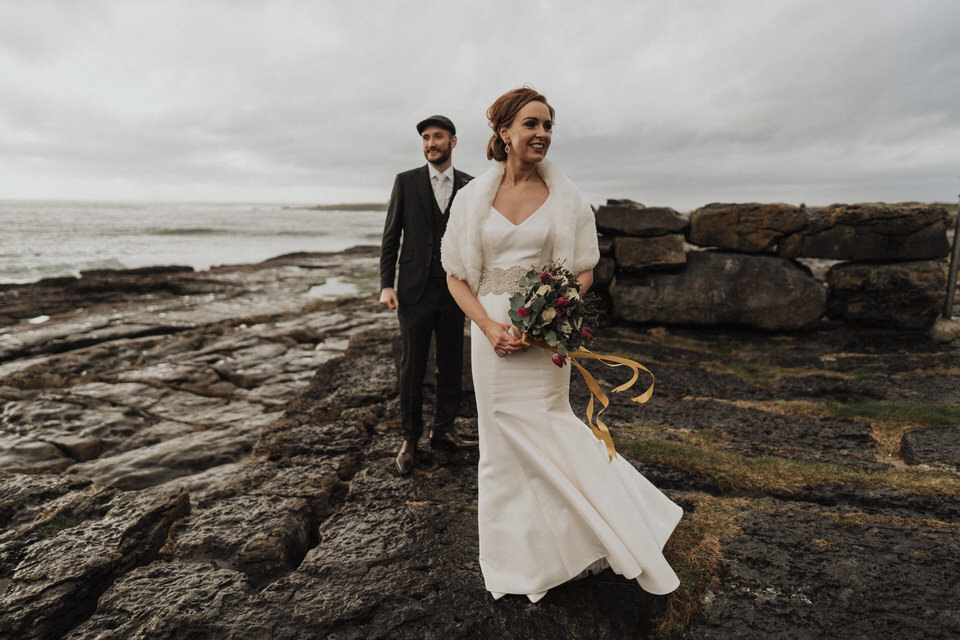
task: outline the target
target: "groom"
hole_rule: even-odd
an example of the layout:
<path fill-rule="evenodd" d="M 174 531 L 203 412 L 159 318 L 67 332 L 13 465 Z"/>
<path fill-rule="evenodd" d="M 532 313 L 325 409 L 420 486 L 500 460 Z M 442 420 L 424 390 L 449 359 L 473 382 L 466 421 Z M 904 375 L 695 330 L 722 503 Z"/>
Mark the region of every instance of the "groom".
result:
<path fill-rule="evenodd" d="M 417 461 L 417 443 L 423 431 L 422 390 L 432 335 L 436 334 L 436 405 L 434 421 L 429 437 L 432 448 L 462 449 L 476 446 L 476 442 L 459 437 L 452 428 L 460 403 L 462 370 L 464 315 L 449 293 L 440 259 L 440 245 L 449 214 L 450 205 L 459 188 L 473 178 L 453 168 L 451 158 L 457 140 L 455 125 L 447 118 L 436 114 L 417 124 L 427 165 L 397 175 L 389 204 L 382 238 L 380 260 L 380 303 L 389 309 L 398 311 L 402 350 L 399 385 L 404 442 L 394 462 L 400 475 L 410 474 Z"/>

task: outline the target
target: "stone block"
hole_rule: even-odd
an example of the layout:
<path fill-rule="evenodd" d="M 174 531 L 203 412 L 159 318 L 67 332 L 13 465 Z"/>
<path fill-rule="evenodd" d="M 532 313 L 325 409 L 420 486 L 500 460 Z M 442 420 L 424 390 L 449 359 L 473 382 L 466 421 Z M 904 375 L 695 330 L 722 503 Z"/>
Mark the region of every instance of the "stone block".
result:
<path fill-rule="evenodd" d="M 691 213 L 689 235 L 691 243 L 703 246 L 752 253 L 775 252 L 779 240 L 806 227 L 806 209 L 786 204 L 767 204 L 755 203 L 731 204 L 713 203 L 700 208 Z"/>
<path fill-rule="evenodd" d="M 599 286 L 606 287 L 613 279 L 616 268 L 616 263 L 612 257 L 602 256 L 594 270 L 594 283 Z"/>
<path fill-rule="evenodd" d="M 777 257 L 715 252 L 693 252 L 688 253 L 686 267 L 678 272 L 648 272 L 643 274 L 618 276 L 610 288 L 614 316 L 631 322 L 688 325 L 730 325 L 751 327 L 766 330 L 793 330 L 808 327 L 820 319 L 826 309 L 826 290 L 808 272 L 791 261 Z"/>
<path fill-rule="evenodd" d="M 925 260 L 947 257 L 949 249 L 946 233 L 951 218 L 942 207 L 913 203 L 890 204 L 882 203 L 851 204 L 839 204 L 808 210 L 808 224 L 805 228 L 784 238 L 778 245 L 778 254 L 785 257 L 805 257 L 860 261 Z"/>
<path fill-rule="evenodd" d="M 677 234 L 655 237 L 620 237 L 615 240 L 615 254 L 617 266 L 622 270 L 629 271 L 637 271 L 653 269 L 662 269 L 683 266 L 686 262 L 686 258 L 684 246 L 684 236 Z"/>
<path fill-rule="evenodd" d="M 906 430 L 901 438 L 900 451 L 901 456 L 906 463 L 911 465 L 926 464 L 942 464 L 950 466 L 956 469 L 960 469 L 960 426 L 933 428 L 919 428 Z"/>
<path fill-rule="evenodd" d="M 630 236 L 649 237 L 680 233 L 684 233 L 689 223 L 687 219 L 671 208 L 667 207 L 649 207 L 627 200 L 608 200 L 608 204 L 601 206 L 596 213 L 596 224 L 599 231 L 609 236 Z"/>
<path fill-rule="evenodd" d="M 613 255 L 614 247 L 614 238 L 601 236 L 598 240 L 598 245 L 599 251 L 601 256 L 609 256 Z"/>
<path fill-rule="evenodd" d="M 831 267 L 827 274 L 828 293 L 827 312 L 829 318 L 849 322 L 904 329 L 930 329 L 942 310 L 946 294 L 946 280 L 945 265 L 938 261 L 912 261 L 891 263 L 840 263 Z"/>

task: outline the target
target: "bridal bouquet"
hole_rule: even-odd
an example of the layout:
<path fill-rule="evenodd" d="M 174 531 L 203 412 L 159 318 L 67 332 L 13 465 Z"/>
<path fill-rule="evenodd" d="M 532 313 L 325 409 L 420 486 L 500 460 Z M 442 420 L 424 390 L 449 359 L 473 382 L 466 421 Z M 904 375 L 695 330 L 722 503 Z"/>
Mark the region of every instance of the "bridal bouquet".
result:
<path fill-rule="evenodd" d="M 518 280 L 519 291 L 511 297 L 509 315 L 518 334 L 525 345 L 535 344 L 539 347 L 555 352 L 552 359 L 558 367 L 563 367 L 568 358 L 580 372 L 591 393 L 586 410 L 587 424 L 596 437 L 605 444 L 610 462 L 616 458 L 615 447 L 608 429 L 599 416 L 609 405 L 609 399 L 592 374 L 577 360 L 597 360 L 610 367 L 628 367 L 633 374 L 630 380 L 611 390 L 616 393 L 630 389 L 638 379 L 642 370 L 650 374 L 650 383 L 646 391 L 632 398 L 633 402 L 644 403 L 653 395 L 653 373 L 639 363 L 622 356 L 595 354 L 584 347 L 593 341 L 593 332 L 599 316 L 598 297 L 589 292 L 581 296 L 575 281 L 576 275 L 564 268 L 560 261 L 539 269 L 533 268 Z M 595 398 L 601 406 L 594 417 Z"/>
<path fill-rule="evenodd" d="M 592 342 L 600 311 L 598 305 L 599 297 L 589 292 L 582 296 L 575 281 L 576 276 L 564 267 L 561 261 L 541 268 L 533 268 L 520 278 L 518 283 L 520 290 L 510 298 L 509 315 L 524 344 L 539 342 L 556 351 L 552 361 L 559 367 L 563 367 L 569 354 Z"/>

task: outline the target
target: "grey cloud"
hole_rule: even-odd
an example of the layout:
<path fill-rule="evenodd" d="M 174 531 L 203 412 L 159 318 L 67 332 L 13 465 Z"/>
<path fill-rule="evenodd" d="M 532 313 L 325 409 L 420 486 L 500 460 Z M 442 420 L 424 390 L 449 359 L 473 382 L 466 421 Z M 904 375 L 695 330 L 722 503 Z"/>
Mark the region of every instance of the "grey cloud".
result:
<path fill-rule="evenodd" d="M 956 191 L 960 54 L 953 26 L 960 23 L 960 6 L 945 2 L 605 2 L 588 6 L 570 2 L 419 3 L 415 12 L 402 3 L 287 2 L 39 2 L 0 11 L 0 174 L 16 175 L 17 184 L 0 183 L 0 195 L 20 197 L 73 197 L 80 180 L 90 181 L 83 192 L 108 194 L 114 176 L 123 175 L 125 192 L 176 192 L 191 197 L 329 198 L 345 192 L 388 195 L 393 173 L 423 162 L 413 124 L 428 113 L 444 112 L 459 124 L 456 164 L 476 173 L 485 167 L 486 107 L 504 90 L 529 82 L 545 93 L 559 110 L 552 155 L 593 200 L 626 196 L 689 208 L 715 197 L 799 201 L 873 199 L 944 199 Z"/>

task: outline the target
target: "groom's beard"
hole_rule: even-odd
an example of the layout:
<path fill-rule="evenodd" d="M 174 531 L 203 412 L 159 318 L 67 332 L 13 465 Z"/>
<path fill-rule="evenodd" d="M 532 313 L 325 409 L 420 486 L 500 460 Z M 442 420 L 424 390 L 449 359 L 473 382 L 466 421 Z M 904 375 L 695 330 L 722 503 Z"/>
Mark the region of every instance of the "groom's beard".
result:
<path fill-rule="evenodd" d="M 425 157 L 429 163 L 435 166 L 441 166 L 449 160 L 451 156 L 451 148 L 443 149 L 439 147 L 432 147 L 424 153 Z M 434 155 L 431 160 L 431 154 L 440 154 L 438 155 Z"/>

